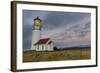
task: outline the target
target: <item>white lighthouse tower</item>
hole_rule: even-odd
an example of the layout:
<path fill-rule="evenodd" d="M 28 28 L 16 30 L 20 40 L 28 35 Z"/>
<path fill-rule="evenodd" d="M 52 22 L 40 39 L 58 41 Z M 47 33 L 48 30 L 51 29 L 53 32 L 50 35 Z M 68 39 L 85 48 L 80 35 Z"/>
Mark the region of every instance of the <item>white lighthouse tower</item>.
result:
<path fill-rule="evenodd" d="M 34 26 L 32 30 L 32 44 L 31 48 L 32 50 L 36 50 L 34 46 L 34 44 L 40 40 L 41 38 L 41 22 L 42 20 L 38 17 L 34 19 Z"/>

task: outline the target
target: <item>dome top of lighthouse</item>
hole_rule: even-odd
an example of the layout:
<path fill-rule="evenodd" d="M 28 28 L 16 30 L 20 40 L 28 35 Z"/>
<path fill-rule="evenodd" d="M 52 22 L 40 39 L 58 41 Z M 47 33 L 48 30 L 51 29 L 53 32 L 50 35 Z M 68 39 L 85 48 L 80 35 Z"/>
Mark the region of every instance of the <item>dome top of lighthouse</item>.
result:
<path fill-rule="evenodd" d="M 38 16 L 33 20 L 38 20 L 42 21 Z"/>

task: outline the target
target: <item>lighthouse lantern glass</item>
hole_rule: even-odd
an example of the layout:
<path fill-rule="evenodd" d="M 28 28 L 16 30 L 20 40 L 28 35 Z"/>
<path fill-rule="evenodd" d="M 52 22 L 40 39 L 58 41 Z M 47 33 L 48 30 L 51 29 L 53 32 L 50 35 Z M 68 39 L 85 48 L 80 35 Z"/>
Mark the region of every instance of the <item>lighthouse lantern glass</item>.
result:
<path fill-rule="evenodd" d="M 34 18 L 34 29 L 39 30 L 41 29 L 41 21 L 38 16 L 35 20 Z"/>
<path fill-rule="evenodd" d="M 35 20 L 35 24 L 36 26 L 40 26 L 40 20 Z"/>

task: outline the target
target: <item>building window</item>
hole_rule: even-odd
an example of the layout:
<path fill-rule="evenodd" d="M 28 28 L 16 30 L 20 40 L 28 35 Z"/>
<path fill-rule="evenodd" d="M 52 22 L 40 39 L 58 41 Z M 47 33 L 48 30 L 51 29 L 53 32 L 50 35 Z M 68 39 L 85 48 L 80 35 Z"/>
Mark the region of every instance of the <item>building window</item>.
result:
<path fill-rule="evenodd" d="M 42 50 L 44 50 L 44 45 L 42 45 Z"/>
<path fill-rule="evenodd" d="M 37 50 L 39 50 L 39 45 L 37 45 Z"/>

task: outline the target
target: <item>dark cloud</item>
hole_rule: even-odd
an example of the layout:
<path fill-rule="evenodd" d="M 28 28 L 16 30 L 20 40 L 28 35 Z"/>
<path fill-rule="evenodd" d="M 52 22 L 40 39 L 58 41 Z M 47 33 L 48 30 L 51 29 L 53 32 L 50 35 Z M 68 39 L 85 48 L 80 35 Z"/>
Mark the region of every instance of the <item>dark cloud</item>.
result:
<path fill-rule="evenodd" d="M 91 15 L 90 13 L 86 13 L 72 12 L 62 12 L 50 11 L 46 11 L 30 10 L 23 10 L 23 49 L 30 49 L 31 45 L 32 33 L 33 26 L 34 20 L 33 22 L 34 18 L 36 18 L 38 15 L 42 20 L 42 29 L 43 35 L 48 36 L 46 35 L 50 35 L 53 37 L 49 37 L 55 40 L 55 38 L 58 39 L 60 37 L 65 37 L 63 38 L 68 37 L 73 38 L 74 36 L 81 37 L 82 37 L 89 32 L 90 34 L 90 23 L 91 25 L 90 20 Z M 75 44 L 79 45 L 79 43 L 70 43 L 72 44 L 65 43 L 67 44 L 63 43 L 58 43 L 57 41 L 56 46 L 60 45 L 63 46 L 68 46 L 75 45 Z M 87 43 L 85 42 L 80 41 L 81 44 Z"/>
<path fill-rule="evenodd" d="M 50 12 L 50 13 L 46 15 L 45 20 L 44 18 L 43 23 L 46 28 L 42 28 L 45 29 L 55 29 L 62 26 L 68 25 L 72 23 L 74 23 L 83 19 L 86 17 L 88 17 L 89 14 L 87 13 L 88 14 L 84 13 L 70 12 Z"/>
<path fill-rule="evenodd" d="M 31 40 L 32 36 L 31 38 L 32 34 L 32 27 L 31 27 L 27 25 L 26 24 L 23 28 L 23 47 L 24 49 L 28 49 L 31 44 Z"/>
<path fill-rule="evenodd" d="M 28 11 L 24 11 L 23 14 L 23 48 L 25 49 L 29 49 L 31 45 L 31 41 L 32 31 L 32 21 L 31 23 L 32 19 L 29 18 L 33 15 L 29 12 Z M 29 22 L 30 19 L 30 24 Z"/>

